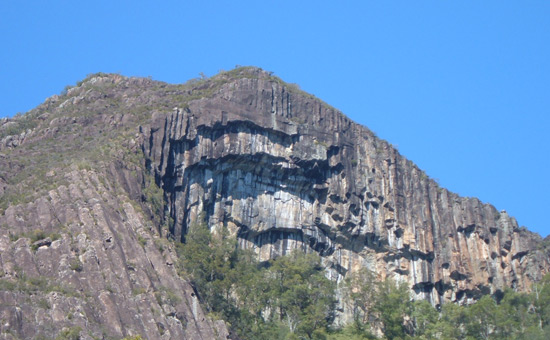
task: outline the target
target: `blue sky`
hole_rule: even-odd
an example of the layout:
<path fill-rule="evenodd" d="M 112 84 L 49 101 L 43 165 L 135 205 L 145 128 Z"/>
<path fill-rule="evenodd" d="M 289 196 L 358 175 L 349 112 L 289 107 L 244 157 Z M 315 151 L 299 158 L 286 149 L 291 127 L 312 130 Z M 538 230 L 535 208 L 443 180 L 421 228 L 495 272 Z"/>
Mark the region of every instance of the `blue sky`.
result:
<path fill-rule="evenodd" d="M 550 125 L 550 1 L 192 1 L 25 1 L 5 0 L 0 3 L 0 118 L 31 109 L 53 94 L 95 72 L 117 72 L 130 76 L 147 76 L 173 83 L 180 83 L 204 73 L 209 76 L 237 65 L 255 65 L 268 70 L 324 100 L 398 147 L 401 152 L 446 187 L 464 196 L 474 196 L 507 211 L 522 224 L 546 237 L 550 232 L 547 218 L 550 188 L 549 167 L 550 143 L 545 135 Z"/>

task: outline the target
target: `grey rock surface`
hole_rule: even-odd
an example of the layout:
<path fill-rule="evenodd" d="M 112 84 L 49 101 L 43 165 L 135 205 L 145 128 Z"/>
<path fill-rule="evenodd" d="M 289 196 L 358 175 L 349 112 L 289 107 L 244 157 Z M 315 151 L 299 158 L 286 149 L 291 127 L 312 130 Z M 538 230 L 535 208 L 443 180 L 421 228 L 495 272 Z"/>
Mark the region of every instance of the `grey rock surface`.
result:
<path fill-rule="evenodd" d="M 115 190 L 95 172 L 74 170 L 65 174 L 70 184 L 49 191 L 48 196 L 24 205 L 9 207 L 0 218 L 3 231 L 0 235 L 0 272 L 2 288 L 0 294 L 0 333 L 2 338 L 33 338 L 40 335 L 52 339 L 65 328 L 81 327 L 81 339 L 118 339 L 131 335 L 140 335 L 145 339 L 225 339 L 216 328 L 226 333 L 225 326 L 216 325 L 203 313 L 192 287 L 178 276 L 172 264 L 175 256 L 170 244 L 161 239 L 152 224 L 144 215 L 139 206 L 133 203 L 128 196 Z M 48 236 L 31 243 L 30 238 L 38 230 Z M 127 175 L 122 171 L 112 177 Z M 8 225 L 10 231 L 4 232 Z"/>
<path fill-rule="evenodd" d="M 548 254 L 537 250 L 536 245 L 542 241 L 539 236 L 519 228 L 515 219 L 476 199 L 461 197 L 441 187 L 388 143 L 319 100 L 277 80 L 260 70 L 251 69 L 248 74 L 217 87 L 209 97 L 190 101 L 185 107 L 153 116 L 151 128 L 146 132 L 144 151 L 168 198 L 168 212 L 175 220 L 172 233 L 183 240 L 188 225 L 204 210 L 212 230 L 227 227 L 238 237 L 241 247 L 254 249 L 263 261 L 284 254 L 296 248 L 320 253 L 331 277 L 340 280 L 348 273 L 366 267 L 376 272 L 381 280 L 387 276 L 408 283 L 417 299 L 428 299 L 435 305 L 446 301 L 471 302 L 486 293 L 497 294 L 507 286 L 524 292 L 549 269 Z"/>
<path fill-rule="evenodd" d="M 242 247 L 254 249 L 260 260 L 267 260 L 297 249 L 321 254 L 328 276 L 339 281 L 363 267 L 370 268 L 380 280 L 389 277 L 408 283 L 416 299 L 426 299 L 435 305 L 451 301 L 468 304 L 486 293 L 498 294 L 507 287 L 525 292 L 550 269 L 547 241 L 519 226 L 514 218 L 477 199 L 461 197 L 443 188 L 386 142 L 320 100 L 258 68 L 241 68 L 204 80 L 196 80 L 181 86 L 144 79 L 102 74 L 92 75 L 62 95 L 54 96 L 22 117 L 0 120 L 0 339 L 33 338 L 42 335 L 52 339 L 63 331 L 77 330 L 83 339 L 104 338 L 117 339 L 137 334 L 149 339 L 224 339 L 232 337 L 222 320 L 214 322 L 206 316 L 192 287 L 174 268 L 177 261 L 172 240 L 184 241 L 188 228 L 201 216 L 205 216 L 212 233 L 226 227 Z"/>
<path fill-rule="evenodd" d="M 61 97 L 54 97 L 24 116 L 0 122 L 0 257 L 0 339 L 54 339 L 58 337 L 88 339 L 120 339 L 138 334 L 145 339 L 230 339 L 230 334 L 223 321 L 215 321 L 206 315 L 193 288 L 175 269 L 176 257 L 174 246 L 161 232 L 150 208 L 143 195 L 146 179 L 136 137 L 136 115 L 118 105 L 118 95 L 127 96 L 137 90 L 129 85 L 149 84 L 153 82 L 136 79 L 128 80 L 119 76 L 97 76 Z M 119 136 L 122 130 L 131 132 L 131 139 Z M 117 92 L 116 84 L 129 86 Z"/>

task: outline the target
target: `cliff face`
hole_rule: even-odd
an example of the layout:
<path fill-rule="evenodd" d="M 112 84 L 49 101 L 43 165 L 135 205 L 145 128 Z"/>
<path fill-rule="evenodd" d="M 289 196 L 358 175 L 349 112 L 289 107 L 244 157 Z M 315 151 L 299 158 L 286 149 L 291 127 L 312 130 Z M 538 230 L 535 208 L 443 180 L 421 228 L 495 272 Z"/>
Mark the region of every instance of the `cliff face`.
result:
<path fill-rule="evenodd" d="M 486 293 L 498 294 L 505 286 L 525 291 L 549 269 L 548 255 L 536 250 L 541 237 L 518 227 L 516 220 L 475 198 L 463 198 L 442 188 L 410 161 L 401 156 L 392 146 L 322 102 L 257 70 L 246 70 L 230 81 L 206 84 L 210 97 L 193 100 L 167 114 L 163 112 L 153 116 L 150 130 L 145 131 L 144 153 L 150 158 L 150 165 L 166 194 L 167 212 L 175 221 L 170 231 L 179 238 L 184 238 L 186 227 L 204 210 L 212 230 L 226 227 L 238 237 L 241 247 L 255 249 L 263 261 L 284 254 L 295 248 L 321 253 L 332 277 L 340 279 L 350 272 L 366 266 L 382 278 L 389 276 L 409 283 L 417 299 L 428 299 L 435 304 L 450 301 L 466 302 Z"/>
<path fill-rule="evenodd" d="M 176 273 L 173 246 L 165 237 L 169 235 L 183 241 L 188 227 L 200 216 L 205 216 L 213 233 L 227 227 L 243 248 L 253 248 L 263 261 L 284 254 L 296 248 L 321 254 L 329 276 L 337 281 L 364 266 L 374 271 L 380 279 L 388 276 L 408 282 L 417 299 L 427 299 L 436 305 L 448 301 L 469 302 L 484 293 L 498 294 L 505 286 L 525 291 L 550 268 L 548 254 L 542 250 L 540 236 L 518 227 L 515 219 L 474 198 L 462 198 L 440 186 L 386 142 L 317 99 L 257 68 L 242 68 L 182 86 L 114 75 L 94 75 L 59 97 L 55 96 L 21 118 L 0 121 L 0 332 L 3 338 L 58 334 L 66 327 L 81 327 L 81 336 L 108 336 L 116 338 L 138 333 L 150 338 L 214 339 L 229 336 L 224 324 L 206 318 L 190 285 Z"/>

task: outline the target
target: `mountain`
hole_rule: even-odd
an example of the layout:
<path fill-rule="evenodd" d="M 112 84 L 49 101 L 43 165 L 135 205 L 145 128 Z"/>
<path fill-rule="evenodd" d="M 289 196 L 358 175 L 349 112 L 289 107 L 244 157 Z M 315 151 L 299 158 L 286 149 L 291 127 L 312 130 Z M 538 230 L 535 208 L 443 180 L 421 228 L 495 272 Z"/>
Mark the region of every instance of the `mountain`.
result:
<path fill-rule="evenodd" d="M 320 255 L 328 278 L 337 282 L 365 267 L 373 272 L 379 281 L 388 277 L 408 285 L 414 297 L 438 305 L 448 302 L 471 303 L 486 294 L 501 295 L 506 287 L 525 292 L 550 269 L 547 243 L 540 236 L 518 226 L 516 219 L 475 198 L 465 198 L 446 190 L 384 140 L 320 100 L 258 68 L 244 67 L 177 86 L 144 78 L 129 78 L 116 74 L 94 74 L 22 116 L 0 121 L 0 333 L 6 338 L 53 337 L 70 332 L 97 338 L 119 338 L 139 334 L 147 338 L 221 339 L 233 336 L 223 322 L 204 314 L 195 291 L 177 265 L 176 248 L 193 225 L 203 220 L 213 234 L 228 231 L 242 249 L 252 249 L 261 262 L 291 253 L 295 249 Z M 343 319 L 350 313 L 342 303 L 339 312 Z"/>

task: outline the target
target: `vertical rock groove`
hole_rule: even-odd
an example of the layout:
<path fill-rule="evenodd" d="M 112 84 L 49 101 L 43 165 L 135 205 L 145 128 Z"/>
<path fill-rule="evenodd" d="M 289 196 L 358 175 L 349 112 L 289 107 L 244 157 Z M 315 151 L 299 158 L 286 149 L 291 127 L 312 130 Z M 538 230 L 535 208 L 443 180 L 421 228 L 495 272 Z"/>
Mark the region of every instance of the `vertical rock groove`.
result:
<path fill-rule="evenodd" d="M 261 70 L 249 69 L 247 75 L 227 82 L 212 96 L 191 101 L 186 111 L 178 111 L 153 120 L 151 132 L 163 134 L 171 145 L 163 148 L 156 138 L 145 138 L 145 147 L 157 167 L 162 186 L 166 189 L 177 238 L 184 237 L 185 229 L 203 210 L 213 231 L 225 227 L 238 237 L 240 246 L 254 249 L 262 260 L 285 254 L 296 248 L 319 252 L 332 277 L 341 278 L 348 272 L 364 267 L 374 270 L 381 279 L 387 276 L 409 283 L 418 299 L 429 299 L 434 305 L 449 301 L 467 302 L 488 291 L 494 294 L 508 285 L 524 291 L 548 269 L 548 257 L 534 249 L 541 238 L 519 227 L 515 219 L 474 198 L 463 198 L 441 187 L 414 164 L 400 155 L 389 143 L 379 139 L 371 132 L 315 98 L 280 82 Z M 174 129 L 175 116 L 186 129 Z M 163 156 L 170 160 L 163 165 Z"/>

